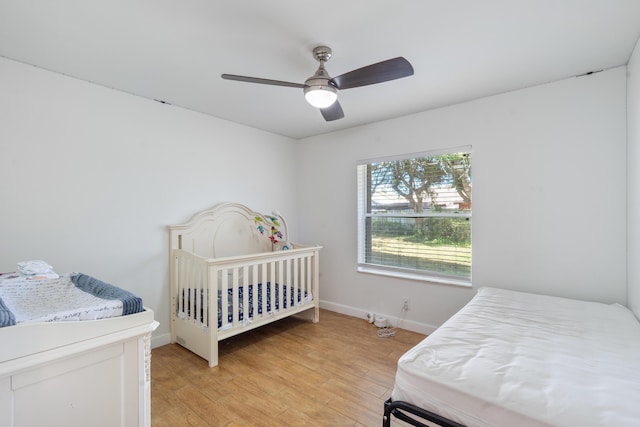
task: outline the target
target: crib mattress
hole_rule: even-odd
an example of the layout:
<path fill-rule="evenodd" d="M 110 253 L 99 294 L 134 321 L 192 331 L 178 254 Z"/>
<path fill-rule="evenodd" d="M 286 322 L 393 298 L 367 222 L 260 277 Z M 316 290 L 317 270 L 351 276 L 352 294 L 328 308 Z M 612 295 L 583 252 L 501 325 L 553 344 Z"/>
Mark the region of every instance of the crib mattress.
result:
<path fill-rule="evenodd" d="M 246 323 L 251 322 L 254 316 L 254 306 L 257 306 L 257 316 L 263 315 L 263 305 L 268 313 L 272 313 L 271 300 L 271 283 L 268 281 L 264 287 L 262 283 L 258 283 L 257 288 L 257 299 L 254 298 L 254 284 L 248 284 L 248 316 L 245 316 L 243 305 L 239 303 L 238 310 L 238 321 Z M 191 307 L 195 304 L 196 307 L 200 307 L 199 321 L 207 328 L 203 307 L 206 306 L 206 298 L 204 289 L 201 289 L 198 296 L 198 292 L 187 288 L 183 294 L 183 310 L 178 307 L 177 316 L 182 318 L 191 316 Z M 223 323 L 223 292 L 218 289 L 217 296 L 218 307 L 217 314 L 217 319 L 218 329 L 223 330 L 233 327 L 233 288 L 228 288 L 226 293 L 227 317 L 227 321 Z M 283 309 L 304 302 L 309 302 L 313 300 L 311 293 L 297 289 L 297 295 L 295 299 L 296 291 L 293 287 L 283 286 Z M 275 311 L 280 310 L 280 287 L 277 283 L 275 287 L 274 305 Z M 238 286 L 238 299 L 241 303 L 244 298 L 244 286 Z M 263 288 L 266 289 L 266 297 L 263 304 Z M 192 305 L 192 299 L 195 294 L 196 299 Z"/>
<path fill-rule="evenodd" d="M 39 280 L 33 280 L 10 273 L 0 275 L 0 327 L 9 326 L 22 323 L 85 320 L 94 320 L 131 314 L 143 311 L 142 299 L 127 291 L 106 283 L 87 275 L 80 273 L 65 273 L 56 278 L 50 278 Z"/>
<path fill-rule="evenodd" d="M 392 400 L 408 402 L 468 426 L 637 426 L 640 419 L 640 324 L 631 311 L 617 304 L 607 305 L 482 287 L 472 301 L 436 331 L 399 359 Z"/>

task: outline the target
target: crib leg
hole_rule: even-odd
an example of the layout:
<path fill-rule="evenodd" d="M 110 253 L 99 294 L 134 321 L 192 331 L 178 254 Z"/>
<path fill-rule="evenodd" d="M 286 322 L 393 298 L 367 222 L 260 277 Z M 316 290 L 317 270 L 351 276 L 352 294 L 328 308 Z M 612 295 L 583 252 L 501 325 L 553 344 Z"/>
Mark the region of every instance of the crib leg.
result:
<path fill-rule="evenodd" d="M 215 355 L 213 354 L 212 353 L 211 358 L 209 361 L 209 366 L 210 368 L 214 367 L 218 365 L 218 358 L 217 351 Z"/>
<path fill-rule="evenodd" d="M 319 321 L 319 307 L 315 306 L 313 309 L 309 309 L 301 312 L 296 315 L 300 317 L 310 321 L 313 323 L 318 323 Z"/>
<path fill-rule="evenodd" d="M 210 368 L 214 367 L 218 365 L 218 346 L 217 333 L 216 335 L 211 337 L 210 349 L 209 356 L 209 366 Z"/>

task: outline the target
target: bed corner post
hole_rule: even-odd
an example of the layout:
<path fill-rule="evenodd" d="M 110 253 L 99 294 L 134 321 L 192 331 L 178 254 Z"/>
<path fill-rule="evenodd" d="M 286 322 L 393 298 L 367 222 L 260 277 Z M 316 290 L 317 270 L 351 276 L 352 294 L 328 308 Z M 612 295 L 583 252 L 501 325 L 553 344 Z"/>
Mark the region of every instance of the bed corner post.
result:
<path fill-rule="evenodd" d="M 391 427 L 391 410 L 390 406 L 391 402 L 391 399 L 386 400 L 384 403 L 383 424 L 382 422 L 383 427 Z"/>
<path fill-rule="evenodd" d="M 313 272 L 313 282 L 312 287 L 313 297 L 316 302 L 314 306 L 314 312 L 312 320 L 313 323 L 318 323 L 319 321 L 320 298 L 319 295 L 319 259 L 320 247 L 314 251 Z"/>
<path fill-rule="evenodd" d="M 180 247 L 175 245 L 181 243 L 181 235 L 176 239 L 176 230 L 170 226 L 169 229 L 170 244 L 169 249 L 170 284 L 170 296 L 169 300 L 170 304 L 169 311 L 170 309 L 170 343 L 172 344 L 176 343 L 176 335 L 175 324 L 177 313 L 176 309 L 178 305 L 177 296 L 177 278 L 178 270 L 176 264 L 176 258 L 173 250 Z"/>

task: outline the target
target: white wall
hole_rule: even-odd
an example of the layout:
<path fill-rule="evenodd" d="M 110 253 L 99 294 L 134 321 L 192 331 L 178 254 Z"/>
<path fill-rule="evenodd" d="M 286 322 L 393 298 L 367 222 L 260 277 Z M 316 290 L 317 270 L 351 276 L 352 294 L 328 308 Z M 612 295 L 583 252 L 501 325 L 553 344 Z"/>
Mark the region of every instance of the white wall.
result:
<path fill-rule="evenodd" d="M 295 225 L 294 171 L 281 165 L 294 164 L 294 141 L 289 139 L 113 90 L 0 58 L 0 145 L 1 149 L 0 188 L 0 271 L 15 271 L 16 262 L 29 259 L 45 259 L 59 272 L 81 271 L 136 292 L 155 313 L 161 324 L 155 337 L 169 332 L 168 224 L 182 223 L 197 211 L 225 201 L 236 201 L 266 213 L 277 208 Z"/>
<path fill-rule="evenodd" d="M 421 331 L 438 326 L 464 304 L 480 286 L 493 286 L 597 301 L 626 303 L 626 172 L 625 67 L 490 97 L 467 103 L 303 140 L 298 147 L 301 171 L 298 192 L 299 212 L 306 225 L 302 231 L 305 241 L 322 244 L 321 265 L 322 300 L 325 307 L 356 315 L 368 310 L 399 318 L 402 297 L 409 297 L 412 305 L 404 325 Z M 473 289 L 377 276 L 356 272 L 356 162 L 360 159 L 467 145 L 473 145 Z"/>
<path fill-rule="evenodd" d="M 628 65 L 627 96 L 628 144 L 628 267 L 628 304 L 640 320 L 640 171 L 639 167 L 640 163 L 640 40 L 636 46 Z"/>
<path fill-rule="evenodd" d="M 288 218 L 297 241 L 325 245 L 320 258 L 323 306 L 357 316 L 368 310 L 399 317 L 402 297 L 411 298 L 411 309 L 403 326 L 425 331 L 437 326 L 470 299 L 476 287 L 487 285 L 609 302 L 626 303 L 626 214 L 619 206 L 626 206 L 625 71 L 624 67 L 300 141 L 296 141 L 130 95 L 0 58 L 0 144 L 3 162 L 0 168 L 0 271 L 12 270 L 19 260 L 42 258 L 61 271 L 82 271 L 139 293 L 162 324 L 155 337 L 165 336 L 169 329 L 167 225 L 184 221 L 196 211 L 222 201 L 237 201 L 262 211 L 278 209 Z M 375 276 L 356 272 L 355 164 L 359 159 L 471 144 L 474 150 L 473 289 Z M 629 149 L 640 163 L 638 132 L 637 48 L 629 82 L 635 96 L 630 98 Z M 629 174 L 630 227 L 640 211 L 638 175 Z M 640 274 L 633 262 L 640 250 L 637 237 L 630 246 L 629 275 L 638 284 Z M 298 164 L 296 169 L 281 166 Z"/>

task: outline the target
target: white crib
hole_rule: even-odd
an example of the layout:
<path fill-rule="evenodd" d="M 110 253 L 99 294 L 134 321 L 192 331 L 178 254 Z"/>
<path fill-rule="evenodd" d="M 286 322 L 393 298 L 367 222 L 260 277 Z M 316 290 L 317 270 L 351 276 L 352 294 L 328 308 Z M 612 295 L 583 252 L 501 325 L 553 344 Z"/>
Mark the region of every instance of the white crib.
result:
<path fill-rule="evenodd" d="M 304 315 L 314 322 L 319 322 L 319 256 L 320 246 L 304 246 L 289 242 L 286 222 L 279 214 L 263 215 L 237 203 L 224 203 L 196 214 L 185 224 L 170 226 L 171 314 L 171 342 L 179 344 L 208 361 L 211 368 L 218 365 L 218 342 L 222 340 L 294 314 Z"/>

